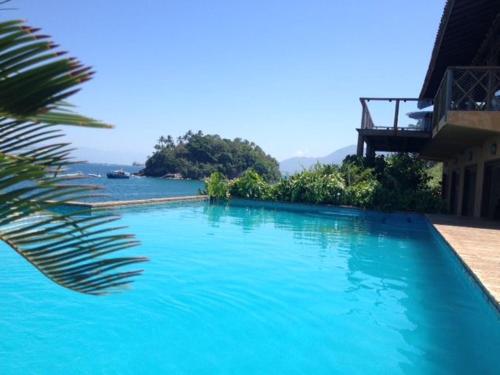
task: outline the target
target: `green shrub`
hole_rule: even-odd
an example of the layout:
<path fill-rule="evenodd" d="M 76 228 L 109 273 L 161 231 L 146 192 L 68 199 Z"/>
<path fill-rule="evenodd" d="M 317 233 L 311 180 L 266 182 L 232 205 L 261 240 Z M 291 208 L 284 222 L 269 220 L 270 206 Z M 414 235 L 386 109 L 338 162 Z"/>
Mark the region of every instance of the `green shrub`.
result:
<path fill-rule="evenodd" d="M 439 162 L 440 163 L 435 163 L 431 164 L 429 168 L 427 170 L 429 177 L 430 177 L 428 183 L 429 188 L 433 189 L 437 189 L 440 191 L 442 185 L 443 163 Z"/>
<path fill-rule="evenodd" d="M 229 198 L 229 188 L 228 181 L 222 173 L 218 172 L 213 172 L 205 181 L 205 190 L 207 194 L 211 200 L 225 200 Z"/>
<path fill-rule="evenodd" d="M 439 191 L 439 184 L 432 184 L 429 164 L 413 155 L 403 155 L 379 156 L 372 160 L 353 156 L 347 157 L 340 167 L 332 165 L 317 165 L 310 169 L 280 180 L 275 184 L 270 184 L 255 170 L 248 170 L 239 177 L 229 182 L 218 172 L 212 174 L 207 181 L 207 193 L 213 199 L 225 199 L 230 196 L 251 199 L 259 199 L 289 202 L 320 204 L 345 204 L 364 208 L 388 211 L 442 212 L 444 207 Z"/>
<path fill-rule="evenodd" d="M 431 188 L 416 192 L 415 197 L 415 211 L 420 212 L 432 213 L 439 212 L 445 212 L 446 206 L 440 195 L 440 188 L 439 186 L 433 189 Z"/>
<path fill-rule="evenodd" d="M 344 197 L 344 204 L 367 208 L 373 207 L 375 195 L 377 190 L 380 189 L 380 184 L 375 175 L 374 169 L 366 166 L 362 158 L 347 158 L 340 167 L 340 171 L 345 182 L 346 186 Z"/>
<path fill-rule="evenodd" d="M 425 161 L 416 157 L 415 155 L 407 154 L 398 154 L 385 158 L 385 164 L 381 178 L 382 185 L 387 188 L 399 191 L 406 191 L 411 190 L 415 191 L 427 188 L 430 177 L 427 171 L 427 166 Z"/>
<path fill-rule="evenodd" d="M 351 185 L 346 188 L 345 195 L 344 203 L 350 205 L 356 206 L 364 208 L 372 208 L 374 204 L 375 195 L 380 187 L 380 183 L 375 179 L 366 179 L 368 180 L 363 180 Z"/>
<path fill-rule="evenodd" d="M 281 179 L 278 183 L 271 185 L 270 188 L 269 196 L 271 200 L 286 202 L 291 201 L 292 184 L 290 178 L 284 177 L 286 178 Z"/>
<path fill-rule="evenodd" d="M 236 197 L 251 199 L 269 199 L 271 189 L 269 184 L 254 170 L 250 169 L 245 172 L 239 177 L 233 180 L 229 184 L 229 191 L 231 196 Z"/>
<path fill-rule="evenodd" d="M 341 175 L 337 168 L 330 166 L 326 166 L 316 165 L 313 169 L 301 172 L 291 177 L 289 183 L 289 196 L 287 200 L 294 202 L 333 204 L 341 204 L 343 199 L 343 194 L 345 189 L 345 185 Z"/>
<path fill-rule="evenodd" d="M 385 187 L 380 184 L 374 192 L 372 204 L 370 208 L 382 211 L 407 210 L 407 204 L 402 204 L 401 200 L 402 194 L 398 191 L 393 189 L 389 189 Z"/>

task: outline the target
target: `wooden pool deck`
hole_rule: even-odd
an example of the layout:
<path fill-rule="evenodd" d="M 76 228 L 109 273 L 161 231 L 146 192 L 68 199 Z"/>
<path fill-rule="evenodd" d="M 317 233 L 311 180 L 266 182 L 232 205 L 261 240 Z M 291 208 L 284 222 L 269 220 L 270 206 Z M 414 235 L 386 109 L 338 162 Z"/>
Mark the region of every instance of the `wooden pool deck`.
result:
<path fill-rule="evenodd" d="M 460 217 L 448 215 L 427 215 L 429 219 L 436 229 L 446 241 L 450 245 L 474 278 L 478 281 L 497 308 L 500 310 L 500 222 L 487 221 Z"/>

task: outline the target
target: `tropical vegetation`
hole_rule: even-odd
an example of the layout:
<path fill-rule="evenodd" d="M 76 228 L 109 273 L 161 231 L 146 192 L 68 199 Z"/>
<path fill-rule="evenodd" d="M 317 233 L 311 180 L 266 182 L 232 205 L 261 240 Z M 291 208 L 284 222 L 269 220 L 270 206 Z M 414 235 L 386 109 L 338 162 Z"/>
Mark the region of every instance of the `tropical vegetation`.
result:
<path fill-rule="evenodd" d="M 127 266 L 147 260 L 141 257 L 113 256 L 116 252 L 138 244 L 133 236 L 121 232 L 120 228 L 111 224 L 118 218 L 108 212 L 92 213 L 84 210 L 67 211 L 67 200 L 80 198 L 96 193 L 97 187 L 78 184 L 60 173 L 74 162 L 71 158 L 69 144 L 61 140 L 62 135 L 60 125 L 69 125 L 99 128 L 110 128 L 108 124 L 74 113 L 66 100 L 78 91 L 81 84 L 91 79 L 94 71 L 74 58 L 65 56 L 66 52 L 58 50 L 56 45 L 46 36 L 19 20 L 0 22 L 0 240 L 29 262 L 44 275 L 59 285 L 78 292 L 95 295 L 108 293 L 129 284 L 134 276 L 140 275 L 141 270 L 131 270 Z"/>
<path fill-rule="evenodd" d="M 440 186 L 429 172 L 431 165 L 413 155 L 399 154 L 386 157 L 378 155 L 374 160 L 349 155 L 340 166 L 319 164 L 310 169 L 282 179 L 275 183 L 268 183 L 255 170 L 249 170 L 239 177 L 228 181 L 222 174 L 213 175 L 206 180 L 207 194 L 213 199 L 241 198 L 319 204 L 346 205 L 388 211 L 400 210 L 424 212 L 443 212 L 443 202 L 440 197 Z M 216 186 L 218 191 L 224 194 L 213 194 Z"/>
<path fill-rule="evenodd" d="M 189 131 L 183 136 L 179 137 L 175 141 L 172 136 L 160 137 L 154 148 L 154 153 L 148 159 L 143 172 L 146 176 L 161 177 L 173 174 L 180 174 L 183 178 L 196 179 L 204 179 L 216 171 L 231 179 L 238 177 L 248 169 L 253 169 L 268 182 L 278 181 L 280 175 L 278 162 L 274 158 L 267 154 L 257 145 L 252 142 L 238 138 L 233 140 L 222 138 L 218 135 L 203 134 L 200 130 L 196 133 Z"/>

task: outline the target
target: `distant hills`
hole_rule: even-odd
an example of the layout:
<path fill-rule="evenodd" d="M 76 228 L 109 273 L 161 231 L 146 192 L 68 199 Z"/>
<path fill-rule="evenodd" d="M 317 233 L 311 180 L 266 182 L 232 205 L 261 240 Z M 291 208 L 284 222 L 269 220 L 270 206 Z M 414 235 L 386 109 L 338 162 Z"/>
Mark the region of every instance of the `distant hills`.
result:
<path fill-rule="evenodd" d="M 284 160 L 280 162 L 280 170 L 282 174 L 286 175 L 286 174 L 290 175 L 305 169 L 309 168 L 318 162 L 322 164 L 340 164 L 346 156 L 352 154 L 356 154 L 356 145 L 350 145 L 339 149 L 323 157 L 295 157 Z"/>
<path fill-rule="evenodd" d="M 113 163 L 130 165 L 134 161 L 140 161 L 144 160 L 144 154 L 140 152 L 135 152 L 132 150 L 103 150 L 84 147 L 80 147 L 72 154 L 76 159 L 83 160 L 93 163 Z M 350 145 L 339 149 L 323 157 L 294 157 L 283 160 L 279 164 L 279 169 L 282 174 L 286 175 L 290 175 L 305 169 L 309 168 L 318 162 L 324 164 L 340 164 L 347 155 L 356 153 L 356 145 Z"/>
<path fill-rule="evenodd" d="M 71 154 L 75 159 L 92 163 L 107 163 L 123 165 L 131 165 L 135 161 L 142 162 L 145 158 L 145 153 L 128 149 L 120 150 L 105 150 L 86 147 L 79 147 Z"/>

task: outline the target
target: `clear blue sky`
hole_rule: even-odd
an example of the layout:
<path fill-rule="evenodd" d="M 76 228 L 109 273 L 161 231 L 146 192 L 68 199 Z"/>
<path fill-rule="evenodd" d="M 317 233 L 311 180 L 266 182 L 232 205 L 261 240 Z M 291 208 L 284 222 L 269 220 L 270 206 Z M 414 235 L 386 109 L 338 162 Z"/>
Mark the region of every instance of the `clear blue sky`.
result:
<path fill-rule="evenodd" d="M 96 69 L 97 75 L 72 100 L 82 113 L 116 124 L 113 131 L 69 130 L 68 135 L 75 145 L 90 152 L 89 159 L 99 158 L 99 150 L 107 150 L 103 161 L 131 161 L 149 154 L 159 135 L 180 135 L 190 129 L 219 134 L 228 138 L 241 137 L 254 141 L 279 160 L 296 155 L 322 156 L 356 141 L 356 129 L 360 121 L 359 96 L 418 96 L 428 63 L 445 0 L 322 0 L 295 1 L 251 0 L 244 1 L 230 0 L 138 0 L 114 1 L 92 0 L 13 0 L 18 10 L 4 13 L 2 17 L 27 19 L 31 25 L 40 27 L 65 49 Z M 124 160 L 124 152 L 130 152 L 130 160 Z"/>

